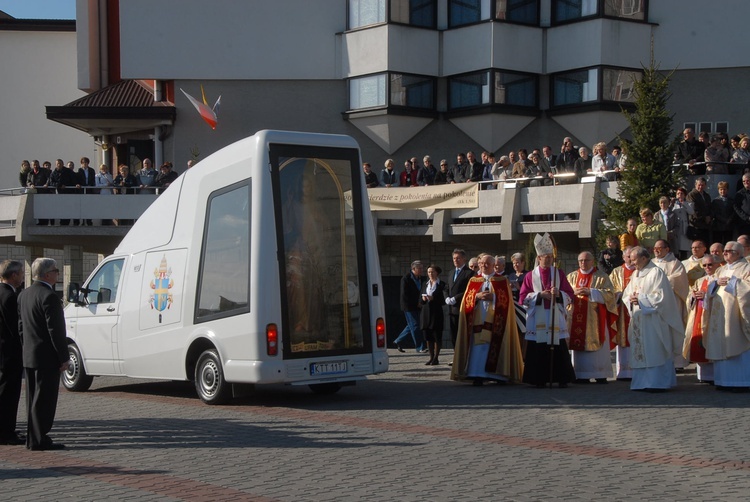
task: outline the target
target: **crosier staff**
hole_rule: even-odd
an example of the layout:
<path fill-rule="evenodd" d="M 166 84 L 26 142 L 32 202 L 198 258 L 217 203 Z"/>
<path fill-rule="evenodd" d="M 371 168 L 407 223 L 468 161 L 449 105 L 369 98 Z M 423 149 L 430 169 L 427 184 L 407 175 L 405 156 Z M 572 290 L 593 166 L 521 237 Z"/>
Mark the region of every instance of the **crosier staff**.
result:
<path fill-rule="evenodd" d="M 555 319 L 557 294 L 555 290 L 556 284 L 559 286 L 559 280 L 557 272 L 557 248 L 553 237 L 549 234 L 549 239 L 551 240 L 553 249 L 553 261 L 550 270 L 550 292 L 551 296 L 550 301 L 550 313 L 551 317 L 550 328 L 550 342 L 549 346 L 550 364 L 550 372 L 549 385 L 552 389 L 554 376 L 554 339 Z"/>

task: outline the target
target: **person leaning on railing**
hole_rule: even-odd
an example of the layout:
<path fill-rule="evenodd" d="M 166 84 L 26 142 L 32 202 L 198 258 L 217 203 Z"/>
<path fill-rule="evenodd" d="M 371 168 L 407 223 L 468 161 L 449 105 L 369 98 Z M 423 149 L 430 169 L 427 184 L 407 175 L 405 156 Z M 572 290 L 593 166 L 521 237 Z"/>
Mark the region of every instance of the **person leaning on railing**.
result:
<path fill-rule="evenodd" d="M 19 186 L 23 187 L 27 186 L 28 175 L 31 170 L 31 166 L 29 160 L 23 160 L 21 164 L 19 175 Z"/>

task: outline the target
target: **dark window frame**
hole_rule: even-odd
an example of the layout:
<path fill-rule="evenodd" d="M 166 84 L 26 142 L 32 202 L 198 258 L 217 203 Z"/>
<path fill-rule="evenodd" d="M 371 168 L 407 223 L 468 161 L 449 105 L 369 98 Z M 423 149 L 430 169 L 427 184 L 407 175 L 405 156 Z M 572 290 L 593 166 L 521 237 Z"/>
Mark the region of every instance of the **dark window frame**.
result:
<path fill-rule="evenodd" d="M 540 83 L 540 79 L 538 74 L 514 71 L 497 68 L 487 68 L 482 70 L 453 75 L 447 77 L 447 93 L 448 113 L 454 114 L 476 110 L 482 110 L 491 109 L 495 111 L 519 112 L 525 114 L 533 111 L 535 113 L 539 111 L 540 101 L 539 97 Z M 496 103 L 495 88 L 494 82 L 497 74 L 509 74 L 523 76 L 527 77 L 533 81 L 535 85 L 535 102 L 533 106 L 503 103 Z M 489 74 L 490 86 L 490 91 L 489 102 L 475 105 L 456 107 L 452 107 L 451 82 L 454 79 L 467 76 L 485 74 Z"/>
<path fill-rule="evenodd" d="M 643 9 L 644 19 L 634 19 L 626 17 L 607 15 L 605 13 L 605 2 L 608 0 L 596 0 L 597 8 L 594 14 L 573 18 L 561 20 L 557 19 L 557 13 L 556 4 L 567 1 L 565 0 L 552 0 L 551 5 L 551 16 L 550 23 L 552 27 L 558 26 L 595 19 L 608 19 L 615 20 L 638 23 L 649 23 L 649 0 L 643 0 L 644 4 Z"/>
<path fill-rule="evenodd" d="M 400 112 L 428 113 L 432 113 L 436 111 L 437 103 L 437 78 L 431 76 L 411 73 L 391 71 L 386 71 L 352 77 L 347 79 L 347 102 L 349 114 L 377 110 L 384 110 Z M 427 108 L 393 104 L 391 101 L 392 79 L 392 75 L 397 75 L 408 76 L 423 79 L 432 83 L 432 89 L 431 106 Z M 351 108 L 351 91 L 350 82 L 358 79 L 377 76 L 385 75 L 386 87 L 385 91 L 386 103 L 383 105 L 378 105 L 370 107 L 356 108 Z"/>
<path fill-rule="evenodd" d="M 354 236 L 358 252 L 357 269 L 359 280 L 359 305 L 361 309 L 360 321 L 364 346 L 360 349 L 341 349 L 310 352 L 292 352 L 290 327 L 283 321 L 281 328 L 281 347 L 284 360 L 371 353 L 374 348 L 371 326 L 372 313 L 370 307 L 369 274 L 367 270 L 364 225 L 363 197 L 362 193 L 364 178 L 361 174 L 361 158 L 357 149 L 351 148 L 297 145 L 276 143 L 270 143 L 268 147 L 274 210 L 274 222 L 276 229 L 276 246 L 281 254 L 278 261 L 279 285 L 285 284 L 287 276 L 286 261 L 283 257 L 285 247 L 281 216 L 282 215 L 279 158 L 307 158 L 349 160 L 351 165 L 352 196 L 353 218 L 361 224 L 354 224 Z M 286 287 L 279 287 L 281 311 L 281 319 L 288 319 L 288 300 Z"/>
<path fill-rule="evenodd" d="M 635 73 L 643 73 L 642 69 L 609 65 L 593 65 L 585 67 L 571 69 L 566 71 L 553 73 L 549 75 L 549 92 L 550 100 L 549 111 L 553 112 L 565 110 L 571 110 L 579 108 L 586 108 L 586 110 L 581 109 L 580 111 L 587 111 L 593 107 L 597 109 L 610 109 L 617 110 L 621 107 L 629 110 L 635 107 L 634 103 L 626 101 L 607 100 L 602 99 L 604 87 L 604 80 L 603 76 L 605 70 L 627 71 Z M 556 99 L 555 92 L 555 79 L 561 75 L 590 70 L 595 68 L 598 72 L 597 79 L 596 100 L 569 103 L 560 105 L 555 104 Z"/>
<path fill-rule="evenodd" d="M 252 218 L 252 179 L 246 179 L 218 189 L 211 193 L 207 199 L 204 220 L 204 227 L 201 241 L 200 260 L 198 270 L 193 318 L 194 324 L 202 323 L 249 313 L 251 302 L 251 280 L 250 273 L 252 258 Z M 243 188 L 247 189 L 248 199 L 247 217 L 248 223 L 247 231 L 248 245 L 248 266 L 247 289 L 248 297 L 246 306 L 226 311 L 203 315 L 199 315 L 205 268 L 208 237 L 209 239 L 209 226 L 211 215 L 211 204 L 213 200 L 227 193 Z"/>
<path fill-rule="evenodd" d="M 391 14 L 392 12 L 392 7 L 391 2 L 400 0 L 385 0 L 385 11 L 384 22 L 380 22 L 353 27 L 349 25 L 350 19 L 350 1 L 346 2 L 347 31 L 354 31 L 379 26 L 386 24 L 394 24 L 424 29 L 437 30 L 438 8 L 438 0 L 417 0 L 423 2 L 426 4 L 432 4 L 432 26 L 426 26 L 404 22 L 400 20 L 394 20 Z"/>
<path fill-rule="evenodd" d="M 480 19 L 468 22 L 454 23 L 451 10 L 454 3 L 458 3 L 466 0 L 448 0 L 447 7 L 447 15 L 448 29 L 454 29 L 489 22 L 494 22 L 514 24 L 539 27 L 541 16 L 541 0 L 521 0 L 530 3 L 534 2 L 536 6 L 535 19 L 528 22 L 519 20 L 501 19 L 497 18 L 497 0 L 490 0 L 489 11 L 491 16 L 486 19 L 482 19 L 480 10 Z M 477 0 L 480 4 L 480 9 L 482 0 Z"/>

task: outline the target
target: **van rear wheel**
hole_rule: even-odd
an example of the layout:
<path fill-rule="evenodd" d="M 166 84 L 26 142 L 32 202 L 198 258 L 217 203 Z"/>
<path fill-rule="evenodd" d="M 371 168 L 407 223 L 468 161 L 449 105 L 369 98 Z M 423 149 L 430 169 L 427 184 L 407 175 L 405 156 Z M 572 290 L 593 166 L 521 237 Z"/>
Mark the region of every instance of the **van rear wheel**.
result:
<path fill-rule="evenodd" d="M 313 393 L 321 395 L 329 395 L 334 394 L 339 391 L 343 386 L 339 383 L 323 383 L 319 384 L 310 384 L 309 387 Z"/>
<path fill-rule="evenodd" d="M 73 343 L 68 345 L 69 363 L 68 369 L 63 372 L 63 384 L 66 389 L 73 392 L 82 392 L 89 389 L 93 381 L 93 377 L 88 375 L 84 368 L 81 353 L 77 346 Z"/>
<path fill-rule="evenodd" d="M 218 353 L 215 349 L 210 349 L 203 352 L 199 358 L 195 370 L 195 387 L 199 397 L 205 403 L 211 405 L 217 405 L 226 403 L 231 396 L 231 386 L 225 380 L 221 363 Z"/>

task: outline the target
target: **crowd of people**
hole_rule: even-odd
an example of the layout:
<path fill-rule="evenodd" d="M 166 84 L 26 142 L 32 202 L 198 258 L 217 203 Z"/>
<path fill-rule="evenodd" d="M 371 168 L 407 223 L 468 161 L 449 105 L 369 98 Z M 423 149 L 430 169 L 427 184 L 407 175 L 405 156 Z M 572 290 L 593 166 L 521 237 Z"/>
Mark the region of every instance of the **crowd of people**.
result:
<path fill-rule="evenodd" d="M 463 249 L 455 249 L 451 255 L 454 267 L 443 281 L 439 265 L 430 264 L 425 271 L 422 261 L 414 261 L 409 272 L 401 279 L 400 303 L 408 324 L 393 342 L 397 350 L 405 353 L 404 342 L 410 336 L 418 353 L 429 353 L 428 366 L 440 365 L 444 308 L 448 307 L 449 328 L 454 351 L 450 378 L 480 386 L 488 382 L 522 382 L 534 386 L 605 383 L 612 378 L 629 381 L 631 389 L 660 393 L 676 385 L 676 374 L 692 363 L 697 364 L 697 379 L 721 390 L 746 393 L 750 388 L 750 236 L 743 235 L 707 250 L 707 243 L 699 239 L 692 240 L 691 255 L 682 261 L 675 257 L 667 238 L 657 237 L 649 248 L 634 239 L 621 247 L 614 235 L 597 258 L 587 250 L 577 255 L 578 269 L 567 274 L 555 264 L 556 248 L 548 233 L 534 238 L 536 257 L 534 268 L 527 270 L 523 253 L 513 254 L 507 270 L 504 257 L 483 253 L 469 259 Z M 615 372 L 611 362 L 611 351 L 616 351 Z"/>
<path fill-rule="evenodd" d="M 405 160 L 403 170 L 397 173 L 394 159 L 387 159 L 379 176 L 373 171 L 370 163 L 363 163 L 367 188 L 423 186 L 468 182 L 478 182 L 483 189 L 496 189 L 502 182 L 514 180 L 522 186 L 544 186 L 577 183 L 585 176 L 597 176 L 610 181 L 618 178 L 619 174 L 627 166 L 627 156 L 620 145 L 613 146 L 608 153 L 605 141 L 594 144 L 590 151 L 587 147 L 574 145 L 571 137 L 565 137 L 557 154 L 549 144 L 539 148 L 514 150 L 496 159 L 495 153 L 483 151 L 478 159 L 473 151 L 457 154 L 456 162 L 451 165 L 447 159 L 441 159 L 436 168 L 429 154 L 425 155 L 420 163 L 416 156 Z M 733 164 L 747 173 L 750 160 L 749 139 L 745 133 L 730 138 L 724 133 L 713 134 L 701 133 L 700 140 L 696 139 L 692 129 L 686 129 L 683 133 L 684 140 L 678 145 L 674 155 L 675 163 L 688 165 L 693 174 L 725 174 L 736 171 Z"/>
<path fill-rule="evenodd" d="M 44 162 L 23 160 L 19 173 L 19 185 L 40 194 L 97 194 L 102 195 L 148 193 L 153 194 L 165 189 L 180 175 L 174 170 L 171 162 L 164 162 L 157 171 L 153 166 L 152 161 L 147 158 L 143 159 L 141 169 L 134 173 L 130 173 L 130 167 L 124 164 L 119 165 L 114 177 L 106 164 L 101 164 L 97 172 L 92 168 L 88 157 L 81 157 L 77 171 L 73 161 L 65 162 L 57 158 L 54 169 L 49 161 Z M 132 224 L 132 220 L 101 220 L 101 225 L 117 224 L 121 225 Z M 73 226 L 93 225 L 93 219 L 73 220 Z M 36 224 L 55 226 L 55 220 L 39 219 Z M 59 219 L 59 225 L 66 226 L 71 224 L 70 219 Z M 188 169 L 195 163 L 191 160 L 187 165 Z"/>
<path fill-rule="evenodd" d="M 620 146 L 612 147 L 612 153 L 608 153 L 606 143 L 600 142 L 593 146 L 593 156 L 587 147 L 575 147 L 571 138 L 566 136 L 557 155 L 550 146 L 528 150 L 524 148 L 511 152 L 496 159 L 493 152 L 482 151 L 479 159 L 473 151 L 457 154 L 456 162 L 451 166 L 446 159 L 440 160 L 439 167 L 435 167 L 429 155 L 423 156 L 421 164 L 416 156 L 405 161 L 403 171 L 396 173 L 394 159 L 387 159 L 379 177 L 373 172 L 370 163 L 363 164 L 367 188 L 390 187 L 426 186 L 468 182 L 479 182 L 482 189 L 496 189 L 502 182 L 513 180 L 523 186 L 544 186 L 575 183 L 585 176 L 594 175 L 613 180 L 625 165 L 626 158 Z"/>

